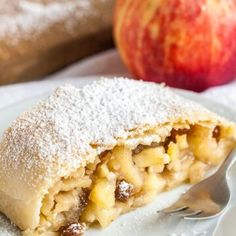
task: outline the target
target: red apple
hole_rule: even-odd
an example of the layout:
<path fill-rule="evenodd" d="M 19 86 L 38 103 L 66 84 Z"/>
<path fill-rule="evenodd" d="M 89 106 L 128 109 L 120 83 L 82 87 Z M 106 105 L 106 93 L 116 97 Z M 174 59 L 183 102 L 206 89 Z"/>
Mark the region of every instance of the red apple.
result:
<path fill-rule="evenodd" d="M 117 45 L 124 62 L 135 77 L 141 79 L 150 81 L 163 82 L 170 86 L 193 90 L 197 91 L 201 91 L 209 87 L 226 83 L 236 78 L 236 0 L 118 0 L 115 12 L 114 21 L 114 34 Z"/>

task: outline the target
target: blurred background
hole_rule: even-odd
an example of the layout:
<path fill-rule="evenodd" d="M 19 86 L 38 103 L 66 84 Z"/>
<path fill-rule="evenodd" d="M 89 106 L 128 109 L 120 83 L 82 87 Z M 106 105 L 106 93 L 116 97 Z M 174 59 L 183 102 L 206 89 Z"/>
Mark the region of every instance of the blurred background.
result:
<path fill-rule="evenodd" d="M 86 68 L 76 73 L 55 74 L 59 77 L 63 76 L 108 75 L 126 75 L 133 78 L 161 83 L 162 82 L 170 86 L 200 92 L 212 87 L 230 83 L 235 85 L 236 69 L 236 0 L 225 1 L 205 0 L 200 1 L 186 0 L 168 0 L 162 1 L 150 0 L 20 0 L 0 0 L 0 85 L 4 85 L 26 81 L 43 79 L 47 76 L 67 68 L 73 63 L 81 68 L 80 61 L 88 58 L 94 62 L 86 64 Z M 113 48 L 108 54 L 99 54 L 97 53 Z M 93 61 L 96 54 L 97 61 Z"/>
<path fill-rule="evenodd" d="M 70 64 L 88 56 L 109 48 L 114 47 L 112 36 L 112 19 L 115 0 L 0 0 L 0 85 L 7 84 L 42 78 L 44 76 L 59 70 Z"/>

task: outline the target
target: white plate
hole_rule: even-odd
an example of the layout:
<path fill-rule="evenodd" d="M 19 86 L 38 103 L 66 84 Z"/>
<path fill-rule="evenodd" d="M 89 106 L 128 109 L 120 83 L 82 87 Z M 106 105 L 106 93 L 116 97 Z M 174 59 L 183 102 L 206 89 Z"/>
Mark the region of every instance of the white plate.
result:
<path fill-rule="evenodd" d="M 222 216 L 211 220 L 203 221 L 190 221 L 168 217 L 161 216 L 156 213 L 157 210 L 166 207 L 176 200 L 180 195 L 183 192 L 190 186 L 184 185 L 169 192 L 163 193 L 156 197 L 155 201 L 145 207 L 136 210 L 122 216 L 105 229 L 91 229 L 84 235 L 91 236 L 131 236 L 141 236 L 145 235 L 150 236 L 207 236 L 211 236 L 217 224 Z M 1 122 L 0 123 L 0 136 L 3 132 L 17 116 L 34 105 L 38 100 L 46 97 L 49 93 L 40 96 L 34 97 L 10 106 L 0 111 Z M 181 90 L 174 90 L 178 93 L 183 96 L 196 101 L 202 104 L 215 112 L 232 120 L 236 119 L 236 113 L 221 105 L 210 100 L 204 98 L 198 94 Z M 16 235 L 16 228 L 10 224 L 4 216 L 0 215 L 0 235 Z M 76 80 L 75 85 L 77 86 L 81 86 L 99 78 L 95 77 L 89 77 Z M 236 179 L 236 168 L 232 168 L 230 173 L 231 179 Z M 236 199 L 232 199 L 230 205 L 236 202 Z M 232 190 L 236 193 L 236 188 Z M 218 236 L 223 234 L 217 234 Z M 235 217 L 236 213 L 234 213 Z"/>

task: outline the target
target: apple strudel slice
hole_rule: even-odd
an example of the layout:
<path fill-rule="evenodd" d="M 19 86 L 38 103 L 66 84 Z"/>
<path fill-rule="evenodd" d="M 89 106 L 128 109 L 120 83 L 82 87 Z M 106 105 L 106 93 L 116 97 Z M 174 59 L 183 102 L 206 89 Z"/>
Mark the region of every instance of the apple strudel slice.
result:
<path fill-rule="evenodd" d="M 0 210 L 14 223 L 21 229 L 24 235 L 50 235 L 77 236 L 82 234 L 87 226 L 97 222 L 103 227 L 107 226 L 121 214 L 148 203 L 160 192 L 174 187 L 186 181 L 195 183 L 203 179 L 207 170 L 212 166 L 219 164 L 231 150 L 235 144 L 236 137 L 235 124 L 207 110 L 201 106 L 176 95 L 167 88 L 153 83 L 149 83 L 119 78 L 121 79 L 105 79 L 95 82 L 80 89 L 67 85 L 60 87 L 47 99 L 38 103 L 34 108 L 18 117 L 5 132 L 0 143 Z"/>

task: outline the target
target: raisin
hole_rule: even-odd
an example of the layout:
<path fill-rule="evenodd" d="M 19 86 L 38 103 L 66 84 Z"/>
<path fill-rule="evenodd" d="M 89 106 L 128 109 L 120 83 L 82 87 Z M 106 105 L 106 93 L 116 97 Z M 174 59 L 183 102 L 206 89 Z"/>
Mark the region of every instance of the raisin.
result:
<path fill-rule="evenodd" d="M 67 225 L 60 228 L 61 236 L 80 236 L 84 234 L 82 233 L 84 233 L 86 229 L 86 225 L 83 223 L 71 223 Z"/>
<path fill-rule="evenodd" d="M 88 201 L 89 191 L 88 189 L 83 189 L 79 196 L 80 202 L 80 207 L 82 210 L 88 205 Z"/>
<path fill-rule="evenodd" d="M 144 145 L 139 144 L 132 152 L 132 155 L 134 155 L 138 154 L 142 151 L 144 150 Z"/>
<path fill-rule="evenodd" d="M 116 186 L 115 195 L 116 199 L 120 201 L 125 202 L 132 196 L 134 189 L 133 185 L 129 183 L 124 180 L 120 180 L 122 181 L 118 181 Z"/>
<path fill-rule="evenodd" d="M 220 139 L 220 127 L 218 126 L 216 126 L 213 131 L 212 133 L 212 137 L 216 139 L 218 143 Z"/>
<path fill-rule="evenodd" d="M 144 150 L 145 149 L 158 147 L 162 145 L 162 143 L 159 143 L 153 142 L 149 145 L 144 145 L 140 144 L 132 151 L 132 155 L 134 155 L 138 154 Z"/>

